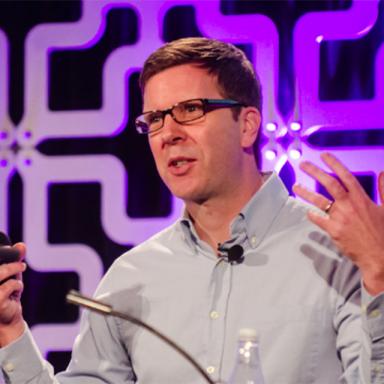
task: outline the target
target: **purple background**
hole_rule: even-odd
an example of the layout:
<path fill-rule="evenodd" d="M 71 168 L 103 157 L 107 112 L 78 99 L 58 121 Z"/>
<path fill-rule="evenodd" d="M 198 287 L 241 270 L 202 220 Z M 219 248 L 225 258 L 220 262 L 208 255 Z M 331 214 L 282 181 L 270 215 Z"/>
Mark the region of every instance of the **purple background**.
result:
<path fill-rule="evenodd" d="M 182 204 L 172 197 L 157 175 L 145 137 L 137 136 L 133 126 L 134 117 L 141 112 L 141 98 L 137 82 L 139 70 L 146 56 L 164 42 L 187 36 L 208 36 L 231 42 L 243 49 L 260 74 L 264 95 L 262 144 L 263 169 L 279 171 L 289 190 L 296 180 L 316 188 L 297 168 L 299 159 L 308 159 L 319 163 L 319 151 L 333 150 L 356 175 L 372 198 L 377 200 L 377 174 L 384 166 L 384 1 L 287 1 L 84 1 L 0 1 L 0 229 L 8 232 L 13 240 L 27 242 L 29 268 L 25 276 L 24 312 L 41 348 L 59 370 L 65 365 L 78 323 L 78 310 L 65 304 L 65 294 L 71 287 L 90 294 L 103 273 L 118 255 L 170 223 L 179 213 Z"/>

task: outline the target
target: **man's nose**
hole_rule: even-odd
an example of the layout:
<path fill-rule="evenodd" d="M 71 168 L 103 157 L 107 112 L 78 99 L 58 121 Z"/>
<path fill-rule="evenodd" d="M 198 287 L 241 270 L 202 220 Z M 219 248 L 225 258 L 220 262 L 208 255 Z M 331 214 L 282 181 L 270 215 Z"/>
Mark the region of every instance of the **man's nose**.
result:
<path fill-rule="evenodd" d="M 184 126 L 176 121 L 170 111 L 164 117 L 164 122 L 163 126 L 161 130 L 162 138 L 164 144 L 174 144 L 186 138 Z"/>

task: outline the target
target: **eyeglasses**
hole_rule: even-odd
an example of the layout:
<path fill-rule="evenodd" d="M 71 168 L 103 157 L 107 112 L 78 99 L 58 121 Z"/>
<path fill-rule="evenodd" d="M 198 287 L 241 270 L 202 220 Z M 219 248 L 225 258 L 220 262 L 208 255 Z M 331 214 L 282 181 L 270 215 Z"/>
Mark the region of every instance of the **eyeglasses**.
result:
<path fill-rule="evenodd" d="M 135 123 L 137 132 L 141 134 L 150 134 L 162 128 L 164 124 L 165 115 L 169 114 L 172 117 L 174 121 L 180 124 L 185 124 L 196 120 L 202 117 L 207 113 L 214 110 L 222 108 L 244 107 L 244 104 L 230 99 L 192 99 L 177 103 L 168 109 L 162 110 L 157 110 L 145 112 L 136 118 Z"/>

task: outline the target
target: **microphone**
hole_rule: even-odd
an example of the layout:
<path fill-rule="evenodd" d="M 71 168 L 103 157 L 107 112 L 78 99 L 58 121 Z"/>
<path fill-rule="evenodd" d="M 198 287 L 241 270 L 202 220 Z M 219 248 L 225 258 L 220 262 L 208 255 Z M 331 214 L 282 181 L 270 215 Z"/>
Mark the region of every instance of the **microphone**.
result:
<path fill-rule="evenodd" d="M 220 245 L 217 249 L 221 252 L 221 256 L 231 264 L 241 264 L 244 260 L 244 250 L 242 246 L 238 244 L 236 244 L 231 247 L 227 249 L 220 249 Z"/>
<path fill-rule="evenodd" d="M 0 246 L 11 246 L 11 242 L 9 238 L 5 233 L 0 231 Z"/>
<path fill-rule="evenodd" d="M 227 252 L 228 261 L 232 264 L 232 263 L 239 264 L 243 262 L 244 258 L 244 250 L 242 246 L 238 244 L 236 244 L 229 248 Z"/>
<path fill-rule="evenodd" d="M 97 300 L 92 299 L 81 294 L 75 290 L 71 290 L 66 296 L 67 302 L 85 308 L 103 315 L 104 316 L 110 316 L 119 318 L 128 321 L 145 329 L 159 338 L 175 350 L 193 365 L 193 366 L 204 378 L 207 383 L 212 384 L 220 384 L 214 382 L 192 356 L 172 340 L 153 327 L 139 319 L 126 313 L 116 311 L 109 305 Z"/>

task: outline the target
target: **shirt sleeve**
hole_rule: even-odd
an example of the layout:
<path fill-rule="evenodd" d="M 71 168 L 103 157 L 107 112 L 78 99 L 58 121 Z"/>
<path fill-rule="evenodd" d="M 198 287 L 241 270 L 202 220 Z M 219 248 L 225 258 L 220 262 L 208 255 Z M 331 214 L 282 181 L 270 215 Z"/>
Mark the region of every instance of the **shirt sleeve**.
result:
<path fill-rule="evenodd" d="M 39 350 L 35 343 L 28 327 L 27 326 L 22 336 L 12 343 L 5 347 L 0 349 L 0 363 L 5 384 L 24 384 L 28 383 L 51 384 L 55 384 L 59 382 L 54 378 L 53 369 L 49 363 L 43 359 Z"/>
<path fill-rule="evenodd" d="M 338 298 L 334 318 L 334 324 L 337 335 L 337 350 L 342 364 L 343 372 L 340 382 L 344 384 L 384 384 L 384 324 L 383 320 L 384 308 L 384 293 L 374 297 L 370 296 L 365 289 L 356 266 L 345 260 L 340 269 L 335 273 L 335 283 L 334 287 L 338 293 Z"/>
<path fill-rule="evenodd" d="M 384 383 L 384 292 L 374 297 L 370 296 L 362 284 L 362 320 L 363 334 L 365 338 L 365 343 L 368 349 L 367 358 L 369 364 L 369 368 L 366 373 L 370 379 L 369 383 L 375 384 Z"/>
<path fill-rule="evenodd" d="M 52 366 L 42 357 L 36 345 L 28 328 L 19 339 L 0 350 L 0 363 L 6 384 L 101 384 L 107 383 L 134 384 L 136 380 L 128 354 L 120 338 L 118 326 L 114 318 L 84 311 L 80 332 L 74 344 L 71 361 L 66 371 L 60 373 L 55 376 Z"/>

